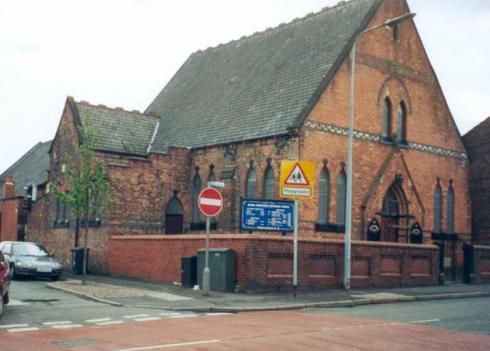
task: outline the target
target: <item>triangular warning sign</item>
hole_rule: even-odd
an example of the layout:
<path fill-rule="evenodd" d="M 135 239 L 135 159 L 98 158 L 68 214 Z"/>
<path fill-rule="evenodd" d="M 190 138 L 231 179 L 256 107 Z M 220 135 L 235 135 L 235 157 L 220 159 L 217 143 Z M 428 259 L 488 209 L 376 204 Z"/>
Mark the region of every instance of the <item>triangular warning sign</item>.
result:
<path fill-rule="evenodd" d="M 309 185 L 309 182 L 305 175 L 305 174 L 301 167 L 299 163 L 296 163 L 294 167 L 286 179 L 285 183 L 283 184 L 290 185 Z"/>

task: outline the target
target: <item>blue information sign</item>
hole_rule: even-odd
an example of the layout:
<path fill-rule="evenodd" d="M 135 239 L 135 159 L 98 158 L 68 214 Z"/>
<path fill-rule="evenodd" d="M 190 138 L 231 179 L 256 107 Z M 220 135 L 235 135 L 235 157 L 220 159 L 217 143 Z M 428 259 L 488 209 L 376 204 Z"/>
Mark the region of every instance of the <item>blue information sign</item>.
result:
<path fill-rule="evenodd" d="M 290 232 L 294 230 L 294 202 L 290 201 L 269 200 L 247 199 L 242 199 L 241 206 L 241 229 L 251 231 L 271 231 Z"/>

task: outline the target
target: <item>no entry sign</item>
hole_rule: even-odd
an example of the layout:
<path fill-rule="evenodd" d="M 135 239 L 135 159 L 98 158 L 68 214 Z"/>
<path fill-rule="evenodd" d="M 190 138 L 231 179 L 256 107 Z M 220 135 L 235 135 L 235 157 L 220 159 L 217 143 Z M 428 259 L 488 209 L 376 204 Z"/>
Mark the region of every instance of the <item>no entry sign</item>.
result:
<path fill-rule="evenodd" d="M 223 207 L 223 200 L 220 192 L 214 188 L 209 187 L 202 190 L 199 196 L 198 201 L 198 205 L 201 212 L 205 215 L 209 217 L 214 217 L 218 215 L 221 211 Z"/>

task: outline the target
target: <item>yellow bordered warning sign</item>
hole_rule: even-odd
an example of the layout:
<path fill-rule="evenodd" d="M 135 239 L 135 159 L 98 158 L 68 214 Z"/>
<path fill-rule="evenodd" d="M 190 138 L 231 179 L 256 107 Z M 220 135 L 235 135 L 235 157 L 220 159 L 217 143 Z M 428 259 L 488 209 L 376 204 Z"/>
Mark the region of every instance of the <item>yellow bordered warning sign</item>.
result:
<path fill-rule="evenodd" d="M 279 197 L 284 198 L 311 198 L 313 194 L 315 167 L 313 162 L 305 161 L 288 161 L 281 161 L 280 185 L 279 190 Z"/>

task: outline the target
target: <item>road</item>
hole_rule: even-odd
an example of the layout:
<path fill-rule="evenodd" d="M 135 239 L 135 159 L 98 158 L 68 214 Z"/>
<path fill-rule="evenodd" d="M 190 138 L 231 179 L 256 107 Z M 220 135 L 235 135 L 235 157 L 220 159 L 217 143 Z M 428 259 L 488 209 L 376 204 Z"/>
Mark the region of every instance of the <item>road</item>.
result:
<path fill-rule="evenodd" d="M 357 317 L 387 320 L 392 322 L 411 323 L 417 322 L 421 324 L 459 331 L 490 335 L 490 300 L 487 296 L 480 298 L 459 299 L 447 300 L 438 300 L 391 304 L 358 306 L 354 308 L 314 309 L 304 310 L 312 313 L 316 313 L 330 315 Z"/>
<path fill-rule="evenodd" d="M 190 312 L 177 312 L 155 309 L 128 307 L 119 307 L 91 301 L 45 287 L 47 281 L 32 279 L 25 279 L 12 281 L 10 295 L 12 301 L 8 304 L 0 323 L 0 333 L 5 332 L 11 333 L 29 331 L 36 331 L 46 329 L 67 329 L 88 326 L 112 325 L 135 322 L 139 322 L 169 318 L 180 318 L 207 315 L 203 313 L 198 314 Z"/>
<path fill-rule="evenodd" d="M 14 281 L 12 288 L 13 304 L 8 306 L 5 315 L 0 321 L 0 349 L 4 351 L 91 350 L 131 351 L 172 349 L 185 350 L 416 350 L 487 350 L 490 343 L 490 310 L 488 298 L 461 299 L 381 305 L 360 306 L 353 308 L 244 313 L 236 314 L 172 313 L 168 311 L 151 309 L 116 307 L 89 301 L 46 288 L 43 281 Z"/>

